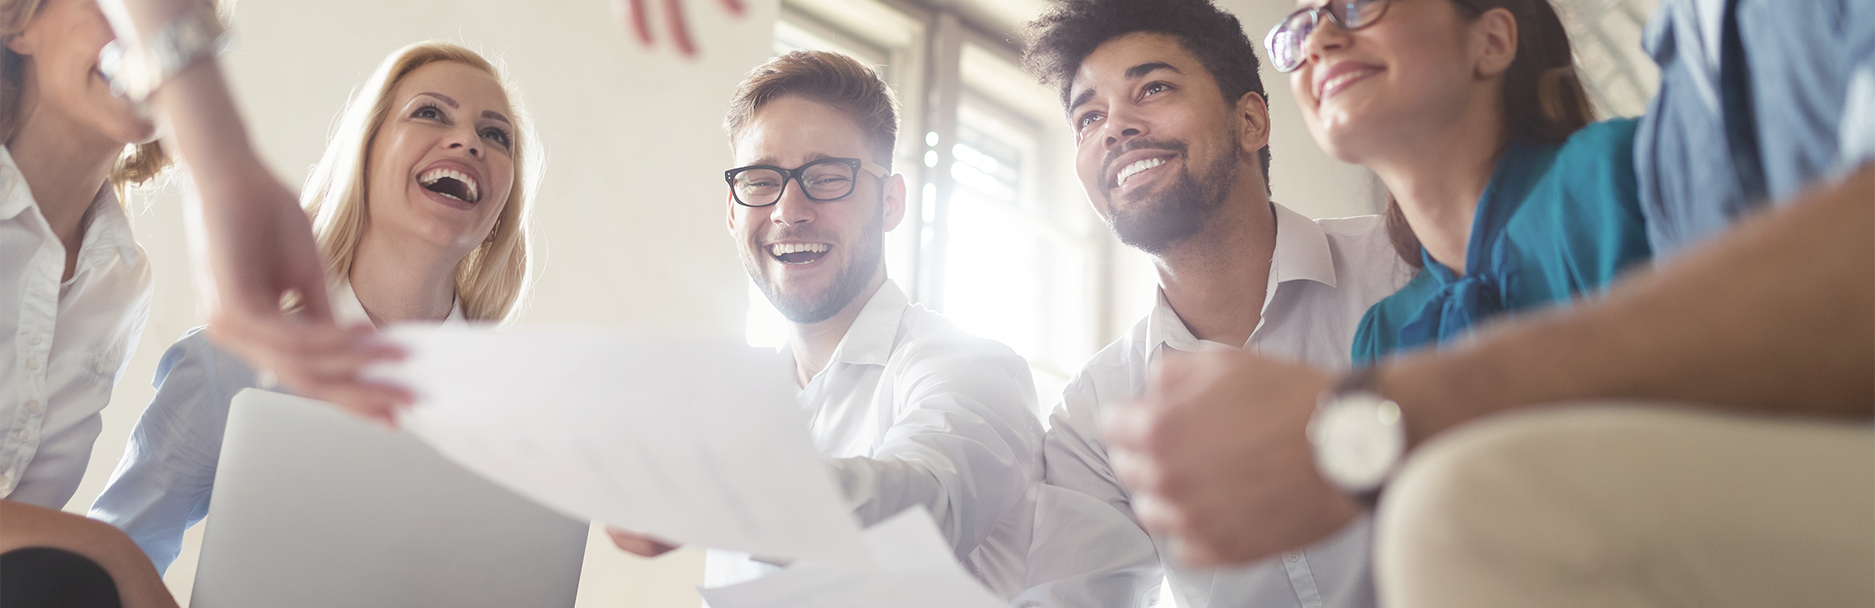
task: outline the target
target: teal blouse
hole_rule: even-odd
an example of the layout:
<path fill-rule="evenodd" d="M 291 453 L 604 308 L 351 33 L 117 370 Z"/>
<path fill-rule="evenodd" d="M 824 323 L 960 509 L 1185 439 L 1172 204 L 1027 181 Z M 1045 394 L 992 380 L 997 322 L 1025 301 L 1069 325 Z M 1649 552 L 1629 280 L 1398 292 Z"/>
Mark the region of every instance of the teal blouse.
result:
<path fill-rule="evenodd" d="M 1365 365 L 1398 352 L 1446 342 L 1468 333 L 1477 324 L 1502 313 L 1566 302 L 1580 294 L 1598 294 L 1623 270 L 1652 256 L 1638 198 L 1633 149 L 1636 120 L 1618 119 L 1587 125 L 1560 144 L 1513 143 L 1499 161 L 1477 206 L 1466 255 L 1467 273 L 1461 277 L 1420 250 L 1425 269 L 1400 290 L 1369 308 L 1356 332 L 1352 353 L 1356 365 Z"/>

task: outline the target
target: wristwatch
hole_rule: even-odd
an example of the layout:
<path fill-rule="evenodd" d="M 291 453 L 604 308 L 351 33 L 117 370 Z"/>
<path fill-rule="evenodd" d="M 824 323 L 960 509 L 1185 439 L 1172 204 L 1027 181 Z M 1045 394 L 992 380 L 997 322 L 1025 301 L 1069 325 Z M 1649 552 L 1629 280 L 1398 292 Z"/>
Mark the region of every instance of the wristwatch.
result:
<path fill-rule="evenodd" d="M 1308 425 L 1307 434 L 1312 447 L 1318 471 L 1332 484 L 1362 504 L 1371 508 L 1377 503 L 1381 490 L 1404 456 L 1406 445 L 1406 432 L 1399 405 L 1374 391 L 1376 368 L 1368 367 L 1349 374 L 1332 389 L 1322 394 Z"/>
<path fill-rule="evenodd" d="M 121 39 L 106 44 L 99 52 L 99 70 L 110 84 L 113 93 L 141 105 L 163 84 L 200 60 L 217 56 L 225 49 L 229 38 L 213 4 L 204 2 L 176 17 L 142 44 L 125 45 Z"/>

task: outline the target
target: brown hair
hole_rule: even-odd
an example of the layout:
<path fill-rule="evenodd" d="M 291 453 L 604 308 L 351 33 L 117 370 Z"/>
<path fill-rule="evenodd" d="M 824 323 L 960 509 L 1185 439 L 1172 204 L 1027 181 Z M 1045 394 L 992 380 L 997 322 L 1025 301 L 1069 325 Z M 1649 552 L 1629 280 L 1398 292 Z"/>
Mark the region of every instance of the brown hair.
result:
<path fill-rule="evenodd" d="M 3 45 L 24 32 L 48 0 L 0 0 L 0 143 L 9 142 L 24 128 L 28 115 L 23 100 L 26 87 L 25 63 L 28 59 Z M 125 191 L 130 187 L 144 184 L 160 174 L 171 165 L 171 160 L 158 141 L 126 146 L 107 180 L 116 191 L 120 204 L 124 204 Z"/>
<path fill-rule="evenodd" d="M 1586 90 L 1577 75 L 1571 45 L 1564 25 L 1549 0 L 1451 0 L 1465 13 L 1474 19 L 1491 9 L 1502 8 L 1511 12 L 1516 21 L 1518 39 L 1515 59 L 1502 75 L 1502 106 L 1505 134 L 1511 141 L 1524 140 L 1548 144 L 1561 143 L 1576 131 L 1595 120 Z M 1385 212 L 1386 229 L 1395 250 L 1409 265 L 1422 267 L 1421 245 L 1395 199 L 1389 194 Z"/>
<path fill-rule="evenodd" d="M 873 161 L 890 171 L 892 164 L 892 153 L 896 142 L 898 105 L 895 97 L 884 81 L 875 72 L 851 57 L 833 52 L 798 50 L 776 57 L 752 70 L 738 86 L 724 124 L 733 146 L 758 110 L 767 103 L 788 95 L 797 95 L 838 108 L 855 121 L 865 133 L 867 147 L 873 156 Z"/>

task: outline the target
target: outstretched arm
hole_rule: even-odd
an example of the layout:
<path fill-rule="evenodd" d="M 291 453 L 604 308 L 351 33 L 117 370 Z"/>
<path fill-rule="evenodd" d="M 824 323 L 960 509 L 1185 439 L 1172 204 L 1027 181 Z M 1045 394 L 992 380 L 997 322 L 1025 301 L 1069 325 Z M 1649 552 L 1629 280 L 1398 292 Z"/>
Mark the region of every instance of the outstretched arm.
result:
<path fill-rule="evenodd" d="M 1756 414 L 1831 416 L 1865 420 L 1875 413 L 1875 163 L 1867 163 L 1843 180 L 1819 187 L 1658 268 L 1626 277 L 1602 299 L 1506 320 L 1481 330 L 1475 340 L 1386 362 L 1380 368 L 1377 391 L 1401 404 L 1412 446 L 1479 416 L 1522 406 L 1604 398 L 1638 398 L 1706 404 L 1717 409 Z M 1105 428 L 1115 472 L 1134 492 L 1134 507 L 1143 526 L 1178 539 L 1181 558 L 1197 564 L 1241 563 L 1313 542 L 1351 520 L 1358 509 L 1318 475 L 1303 431 L 1317 398 L 1334 380 L 1324 372 L 1237 351 L 1166 359 L 1158 385 L 1142 402 L 1119 408 Z"/>
<path fill-rule="evenodd" d="M 314 245 L 310 223 L 294 195 L 268 170 L 253 149 L 229 89 L 214 58 L 197 61 L 156 90 L 150 101 L 171 126 L 166 144 L 188 169 L 197 189 L 189 208 L 195 268 L 210 305 L 210 333 L 215 340 L 303 395 L 340 404 L 363 416 L 390 423 L 394 407 L 410 401 L 402 389 L 362 381 L 357 372 L 365 364 L 398 355 L 395 349 L 372 342 L 370 327 L 341 328 L 334 324 L 326 299 L 324 265 Z M 152 37 L 179 16 L 199 8 L 201 0 L 100 0 L 121 39 L 131 45 Z M 303 307 L 296 316 L 281 312 L 282 296 L 293 292 Z"/>

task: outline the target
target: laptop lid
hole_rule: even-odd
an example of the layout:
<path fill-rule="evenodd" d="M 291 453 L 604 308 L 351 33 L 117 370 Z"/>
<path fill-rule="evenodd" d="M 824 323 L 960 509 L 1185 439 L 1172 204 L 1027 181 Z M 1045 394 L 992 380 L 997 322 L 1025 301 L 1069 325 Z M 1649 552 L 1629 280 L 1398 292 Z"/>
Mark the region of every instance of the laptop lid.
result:
<path fill-rule="evenodd" d="M 448 461 L 415 438 L 368 423 L 321 402 L 248 388 L 233 398 L 191 602 L 193 608 L 275 607 L 291 608 L 443 606 L 462 607 L 573 607 L 589 526 L 504 490 Z"/>

